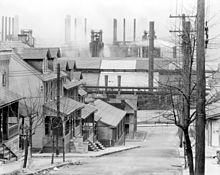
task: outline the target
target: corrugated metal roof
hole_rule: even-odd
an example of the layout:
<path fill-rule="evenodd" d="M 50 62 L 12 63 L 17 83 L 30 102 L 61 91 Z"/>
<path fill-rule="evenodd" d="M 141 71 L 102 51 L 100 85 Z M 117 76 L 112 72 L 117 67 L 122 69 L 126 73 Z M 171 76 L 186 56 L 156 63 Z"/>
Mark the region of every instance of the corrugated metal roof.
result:
<path fill-rule="evenodd" d="M 95 114 L 95 120 L 99 119 L 100 117 L 100 121 L 104 123 L 113 127 L 116 127 L 124 117 L 126 114 L 126 112 L 115 107 L 101 100 L 96 100 L 94 103 L 98 110 Z"/>
<path fill-rule="evenodd" d="M 117 78 L 120 74 L 121 78 L 121 86 L 128 87 L 148 87 L 148 72 L 102 72 L 100 73 L 99 82 L 99 86 L 105 86 L 105 75 L 108 75 L 108 86 L 118 86 L 118 80 Z M 159 75 L 156 71 L 154 74 L 154 86 L 157 87 L 158 85 Z"/>
<path fill-rule="evenodd" d="M 12 102 L 17 101 L 22 98 L 20 95 L 16 94 L 16 93 L 4 88 L 0 88 L 0 106 L 2 106 Z"/>
<path fill-rule="evenodd" d="M 82 119 L 86 119 L 88 116 L 98 110 L 97 109 L 97 108 L 89 104 L 88 104 L 83 107 L 85 108 L 83 108 L 81 113 Z"/>
<path fill-rule="evenodd" d="M 76 101 L 70 98 L 66 97 L 62 97 L 60 100 L 60 112 L 66 115 L 68 115 L 75 111 L 80 109 L 84 107 L 84 104 Z M 45 104 L 45 107 L 53 111 L 57 111 L 57 106 L 56 101 L 50 101 Z"/>
<path fill-rule="evenodd" d="M 136 68 L 136 61 L 134 60 L 102 60 L 101 65 L 101 69 L 116 69 L 114 70 L 120 69 L 131 70 L 135 70 Z"/>

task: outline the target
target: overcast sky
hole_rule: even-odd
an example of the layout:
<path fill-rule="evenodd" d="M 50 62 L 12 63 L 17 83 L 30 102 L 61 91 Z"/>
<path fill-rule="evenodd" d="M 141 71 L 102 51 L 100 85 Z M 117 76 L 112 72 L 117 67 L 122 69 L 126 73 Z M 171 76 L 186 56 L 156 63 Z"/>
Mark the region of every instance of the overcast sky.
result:
<path fill-rule="evenodd" d="M 126 17 L 126 40 L 132 39 L 133 22 L 133 18 L 137 18 L 137 37 L 141 37 L 144 30 L 148 30 L 149 21 L 155 21 L 155 27 L 156 33 L 159 38 L 169 38 L 169 31 L 177 21 L 169 18 L 170 14 L 174 15 L 183 13 L 190 14 L 195 14 L 196 8 L 196 0 L 0 0 L 0 16 L 10 16 L 19 15 L 20 29 L 25 28 L 25 29 L 29 28 L 33 29 L 34 35 L 37 39 L 45 40 L 62 41 L 64 40 L 64 20 L 66 15 L 71 15 L 72 19 L 76 17 L 80 20 L 82 25 L 84 17 L 88 18 L 88 30 L 95 29 L 102 29 L 104 33 L 104 40 L 108 41 L 112 41 L 112 18 L 118 18 L 118 35 L 119 40 L 122 39 L 122 19 Z M 220 28 L 219 24 L 220 18 L 220 0 L 206 0 L 207 19 L 209 20 L 211 25 L 210 32 L 215 33 L 215 35 L 220 34 Z M 79 24 L 79 30 L 83 30 L 83 26 Z M 72 24 L 73 26 L 73 19 Z"/>

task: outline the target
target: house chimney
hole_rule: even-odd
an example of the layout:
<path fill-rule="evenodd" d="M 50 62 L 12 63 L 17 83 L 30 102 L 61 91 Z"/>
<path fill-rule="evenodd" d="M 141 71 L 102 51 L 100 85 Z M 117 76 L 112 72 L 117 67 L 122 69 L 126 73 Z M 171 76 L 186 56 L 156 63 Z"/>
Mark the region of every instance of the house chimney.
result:
<path fill-rule="evenodd" d="M 66 44 L 70 44 L 71 38 L 71 16 L 69 15 L 68 14 L 65 18 L 65 42 Z"/>
<path fill-rule="evenodd" d="M 105 75 L 105 92 L 107 92 L 108 82 L 108 75 Z"/>
<path fill-rule="evenodd" d="M 8 37 L 7 32 L 7 17 L 5 17 L 5 41 L 7 41 L 7 35 Z"/>
<path fill-rule="evenodd" d="M 177 47 L 175 45 L 173 48 L 173 58 L 177 58 Z"/>
<path fill-rule="evenodd" d="M 123 22 L 123 45 L 125 45 L 125 40 L 126 32 L 125 34 L 126 30 L 126 21 L 124 17 Z"/>
<path fill-rule="evenodd" d="M 117 41 L 117 19 L 113 19 L 113 43 L 114 45 Z"/>
<path fill-rule="evenodd" d="M 133 33 L 134 31 L 133 35 L 134 33 L 133 37 L 133 41 L 137 40 L 136 39 L 136 19 L 134 19 L 134 29 Z"/>
<path fill-rule="evenodd" d="M 117 76 L 118 82 L 118 87 L 120 87 L 121 87 L 121 75 L 119 75 Z M 122 89 L 119 88 L 118 90 L 118 94 L 120 94 L 120 90 Z"/>
<path fill-rule="evenodd" d="M 5 33 L 4 28 L 4 16 L 2 16 L 2 29 L 1 38 L 3 42 L 4 40 L 4 31 Z"/>
<path fill-rule="evenodd" d="M 14 34 L 14 39 L 17 39 L 18 38 L 19 30 L 19 17 L 20 16 L 16 15 L 14 17 L 14 28 L 13 26 L 14 30 L 13 28 Z"/>

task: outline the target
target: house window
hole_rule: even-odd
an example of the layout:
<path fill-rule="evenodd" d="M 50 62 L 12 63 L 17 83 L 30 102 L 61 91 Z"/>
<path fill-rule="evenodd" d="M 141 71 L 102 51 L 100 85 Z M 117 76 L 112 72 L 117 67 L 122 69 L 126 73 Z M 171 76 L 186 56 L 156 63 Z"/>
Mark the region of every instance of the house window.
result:
<path fill-rule="evenodd" d="M 50 116 L 46 116 L 45 119 L 45 135 L 49 135 L 50 133 Z"/>
<path fill-rule="evenodd" d="M 2 86 L 6 86 L 6 73 L 5 71 L 2 75 Z"/>
<path fill-rule="evenodd" d="M 70 123 L 69 120 L 67 120 L 65 126 L 65 135 L 69 134 L 70 127 Z"/>

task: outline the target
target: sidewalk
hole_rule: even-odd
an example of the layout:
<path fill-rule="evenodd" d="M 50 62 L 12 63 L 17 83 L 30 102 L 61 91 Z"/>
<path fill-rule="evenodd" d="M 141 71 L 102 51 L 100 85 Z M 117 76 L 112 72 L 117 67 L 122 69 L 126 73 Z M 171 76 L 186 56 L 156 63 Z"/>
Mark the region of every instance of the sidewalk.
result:
<path fill-rule="evenodd" d="M 217 164 L 217 158 L 213 158 L 216 156 L 216 152 L 217 148 L 210 147 L 206 146 L 206 152 L 205 169 L 205 175 L 219 175 L 220 169 L 220 164 Z M 179 148 L 180 157 L 182 158 L 182 165 L 184 168 L 184 159 L 183 157 L 184 153 L 183 148 Z M 189 170 L 183 168 L 183 175 L 189 175 Z M 194 153 L 193 153 L 194 155 L 196 154 Z"/>
<path fill-rule="evenodd" d="M 28 164 L 26 169 L 22 169 L 23 164 L 23 160 L 21 160 L 0 165 L 0 174 L 15 174 L 15 172 L 20 172 L 20 174 L 26 174 L 30 173 L 31 174 L 37 171 L 43 171 L 48 169 L 52 169 L 55 167 L 63 166 L 62 152 L 58 157 L 55 156 L 54 162 L 55 162 L 53 166 L 51 166 L 51 153 L 43 153 L 41 154 L 33 154 L 33 158 L 28 160 Z M 119 152 L 137 148 L 141 147 L 142 143 L 133 142 L 129 142 L 122 146 L 118 146 L 106 148 L 105 150 L 101 150 L 97 152 L 90 151 L 87 153 L 66 153 L 65 155 L 67 163 L 65 164 L 72 164 L 76 163 L 77 164 L 82 161 L 89 158 L 95 157 L 99 157 Z"/>

